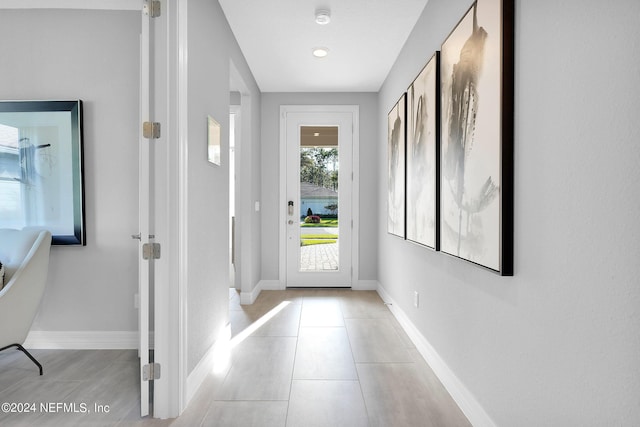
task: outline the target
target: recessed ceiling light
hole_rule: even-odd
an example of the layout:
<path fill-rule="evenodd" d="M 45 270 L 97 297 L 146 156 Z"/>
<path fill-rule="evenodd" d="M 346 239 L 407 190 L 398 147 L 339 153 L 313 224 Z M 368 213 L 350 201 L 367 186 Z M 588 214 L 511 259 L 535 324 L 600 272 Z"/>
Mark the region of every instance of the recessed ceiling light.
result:
<path fill-rule="evenodd" d="M 319 137 L 320 135 L 320 133 L 319 132 L 315 132 L 313 135 L 315 136 L 313 137 Z"/>
<path fill-rule="evenodd" d="M 327 56 L 329 52 L 329 49 L 325 47 L 315 47 L 317 48 L 313 48 L 312 51 L 313 56 L 317 57 L 318 58 L 323 58 Z"/>
<path fill-rule="evenodd" d="M 331 19 L 330 10 L 320 9 L 316 11 L 315 18 L 315 22 L 320 25 L 325 25 L 330 23 Z"/>

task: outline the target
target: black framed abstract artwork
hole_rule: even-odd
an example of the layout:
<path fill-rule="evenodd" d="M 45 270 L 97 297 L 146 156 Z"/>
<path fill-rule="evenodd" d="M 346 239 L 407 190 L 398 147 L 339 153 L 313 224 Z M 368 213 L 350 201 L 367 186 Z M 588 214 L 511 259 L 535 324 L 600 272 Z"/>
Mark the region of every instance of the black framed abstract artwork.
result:
<path fill-rule="evenodd" d="M 26 227 L 42 228 L 51 231 L 53 245 L 85 245 L 84 183 L 82 129 L 82 101 L 0 101 L 0 227 L 20 229 Z"/>
<path fill-rule="evenodd" d="M 439 162 L 438 158 L 440 151 L 439 143 L 440 135 L 439 109 L 440 103 L 439 76 L 439 52 L 436 52 L 410 86 L 407 92 L 407 159 L 406 170 L 407 176 L 406 191 L 407 195 L 406 208 L 406 235 L 407 239 L 437 250 L 439 245 Z"/>
<path fill-rule="evenodd" d="M 388 114 L 388 233 L 404 238 L 405 234 L 405 163 L 406 141 L 406 94 L 403 94 L 400 99 Z"/>
<path fill-rule="evenodd" d="M 474 263 L 503 275 L 513 275 L 513 0 L 477 0 L 442 45 L 441 54 L 441 100 L 442 104 L 441 125 L 441 251 Z"/>

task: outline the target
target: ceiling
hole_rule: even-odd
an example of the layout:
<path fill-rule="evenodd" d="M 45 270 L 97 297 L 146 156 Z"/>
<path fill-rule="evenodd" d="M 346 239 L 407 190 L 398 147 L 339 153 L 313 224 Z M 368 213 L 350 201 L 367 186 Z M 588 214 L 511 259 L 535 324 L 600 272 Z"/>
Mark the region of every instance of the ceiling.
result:
<path fill-rule="evenodd" d="M 262 92 L 378 92 L 428 0 L 218 0 L 221 6 L 259 87 Z M 330 10 L 331 22 L 325 26 L 315 23 L 315 14 L 318 9 Z M 312 48 L 320 46 L 327 47 L 330 53 L 324 58 L 315 58 L 312 54 Z"/>

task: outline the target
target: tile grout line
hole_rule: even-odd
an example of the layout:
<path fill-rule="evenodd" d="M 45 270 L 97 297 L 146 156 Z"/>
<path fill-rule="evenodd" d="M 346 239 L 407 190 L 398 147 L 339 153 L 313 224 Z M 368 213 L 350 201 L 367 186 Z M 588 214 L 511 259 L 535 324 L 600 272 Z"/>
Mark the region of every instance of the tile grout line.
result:
<path fill-rule="evenodd" d="M 289 393 L 289 397 L 287 401 L 287 406 L 285 418 L 285 427 L 288 423 L 289 417 L 289 411 L 291 404 L 291 398 L 293 387 L 294 375 L 296 363 L 300 332 L 301 326 L 302 314 L 304 307 L 304 296 L 302 299 L 300 313 L 298 319 L 298 325 L 296 337 L 296 344 L 294 352 L 294 360 L 291 373 L 290 388 Z"/>
<path fill-rule="evenodd" d="M 355 361 L 355 358 L 353 353 L 353 349 L 350 336 L 349 331 L 347 327 L 347 322 L 343 312 L 343 320 L 345 331 L 347 338 L 352 359 L 356 373 L 357 380 L 363 403 L 367 416 L 367 425 L 370 426 L 371 424 L 371 415 L 365 398 L 360 379 L 360 375 L 358 371 L 358 365 Z"/>

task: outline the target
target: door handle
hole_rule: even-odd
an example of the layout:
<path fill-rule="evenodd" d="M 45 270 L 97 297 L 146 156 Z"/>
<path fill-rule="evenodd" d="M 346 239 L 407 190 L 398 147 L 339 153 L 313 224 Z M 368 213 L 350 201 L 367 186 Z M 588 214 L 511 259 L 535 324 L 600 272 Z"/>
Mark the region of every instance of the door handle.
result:
<path fill-rule="evenodd" d="M 139 234 L 132 234 L 131 237 L 132 239 L 137 240 L 142 240 L 141 237 L 141 233 L 137 233 Z M 155 237 L 155 235 L 150 234 L 149 237 L 149 239 L 154 239 Z"/>
<path fill-rule="evenodd" d="M 288 214 L 289 216 L 293 216 L 294 207 L 294 203 L 293 201 L 289 201 L 288 204 Z"/>
<path fill-rule="evenodd" d="M 288 220 L 288 224 L 291 225 L 293 225 L 294 221 L 292 220 Z"/>

